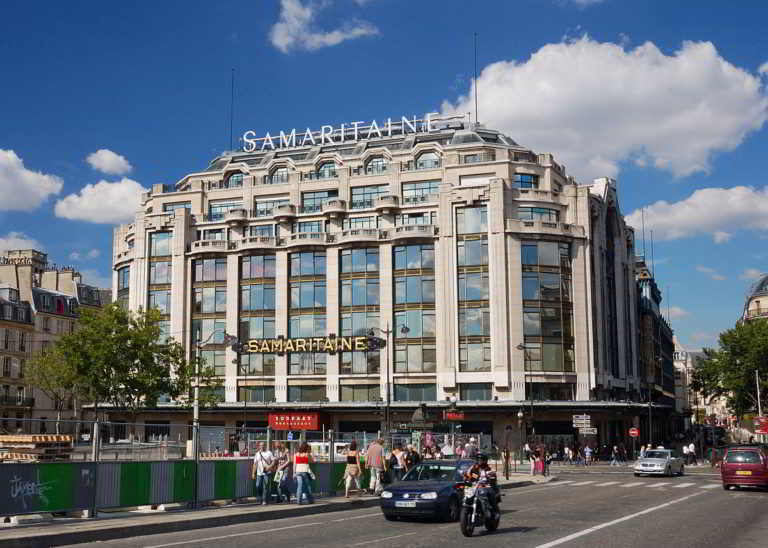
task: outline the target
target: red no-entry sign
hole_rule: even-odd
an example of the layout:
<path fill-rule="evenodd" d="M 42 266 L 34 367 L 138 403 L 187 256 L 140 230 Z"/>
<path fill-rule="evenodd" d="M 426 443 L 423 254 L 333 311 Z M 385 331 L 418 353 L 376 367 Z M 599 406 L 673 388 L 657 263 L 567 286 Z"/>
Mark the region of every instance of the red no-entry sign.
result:
<path fill-rule="evenodd" d="M 634 438 L 639 437 L 640 434 L 639 429 L 635 428 L 630 428 L 629 431 L 629 435 Z"/>

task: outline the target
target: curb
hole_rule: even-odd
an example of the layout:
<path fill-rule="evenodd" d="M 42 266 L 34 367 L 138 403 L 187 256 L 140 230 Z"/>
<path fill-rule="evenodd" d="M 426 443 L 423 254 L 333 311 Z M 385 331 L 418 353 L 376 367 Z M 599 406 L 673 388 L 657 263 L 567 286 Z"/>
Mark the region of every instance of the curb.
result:
<path fill-rule="evenodd" d="M 368 499 L 283 508 L 258 512 L 245 512 L 231 514 L 196 517 L 196 510 L 167 513 L 177 519 L 158 523 L 143 523 L 142 515 L 130 518 L 133 523 L 117 525 L 110 527 L 109 520 L 90 519 L 77 524 L 67 524 L 59 527 L 76 527 L 76 525 L 102 523 L 104 527 L 81 531 L 52 531 L 46 534 L 45 527 L 37 527 L 32 535 L 29 526 L 13 530 L 20 536 L 13 538 L 0 538 L 0 546 L 14 548 L 38 548 L 42 546 L 55 546 L 121 539 L 199 529 L 211 528 L 280 519 L 308 516 L 339 511 L 378 507 L 379 498 Z M 500 489 L 505 490 L 555 481 L 554 477 L 546 482 L 537 482 L 526 480 L 501 485 Z M 249 508 L 244 505 L 243 510 Z"/>

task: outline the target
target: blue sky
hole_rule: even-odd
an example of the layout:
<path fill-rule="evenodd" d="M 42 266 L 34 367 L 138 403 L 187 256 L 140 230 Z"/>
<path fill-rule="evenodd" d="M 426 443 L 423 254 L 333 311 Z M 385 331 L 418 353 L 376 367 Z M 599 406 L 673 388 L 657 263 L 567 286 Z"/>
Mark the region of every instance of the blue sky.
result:
<path fill-rule="evenodd" d="M 646 207 L 646 235 L 655 230 L 656 275 L 663 289 L 669 288 L 673 327 L 689 348 L 713 344 L 718 332 L 732 325 L 742 308 L 744 293 L 757 273 L 768 270 L 768 191 L 765 180 L 768 61 L 767 5 L 755 1 L 730 10 L 715 1 L 525 0 L 491 2 L 372 0 L 268 0 L 245 2 L 25 2 L 4 2 L 0 38 L 0 248 L 29 244 L 46 249 L 52 262 L 75 265 L 94 283 L 104 283 L 110 272 L 112 224 L 129 218 L 140 187 L 174 182 L 186 173 L 200 169 L 229 144 L 230 73 L 236 68 L 235 137 L 252 128 L 257 133 L 437 111 L 466 111 L 473 80 L 472 32 L 478 32 L 480 120 L 540 152 L 552 152 L 581 183 L 603 174 L 618 178 L 622 211 L 637 223 L 637 208 Z"/>

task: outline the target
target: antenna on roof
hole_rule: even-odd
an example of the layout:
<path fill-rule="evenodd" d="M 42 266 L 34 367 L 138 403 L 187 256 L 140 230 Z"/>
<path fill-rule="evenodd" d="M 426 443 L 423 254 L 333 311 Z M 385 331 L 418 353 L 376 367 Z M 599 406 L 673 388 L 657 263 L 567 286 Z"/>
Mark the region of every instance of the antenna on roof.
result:
<path fill-rule="evenodd" d="M 234 107 L 234 88 L 235 70 L 234 66 L 231 70 L 231 91 L 230 114 L 229 142 L 229 149 L 227 150 L 233 151 L 233 129 Z"/>
<path fill-rule="evenodd" d="M 644 213 L 644 207 L 642 207 L 641 210 L 641 221 L 642 227 L 643 249 L 643 259 L 645 262 L 646 258 L 646 247 L 645 234 Z"/>
<path fill-rule="evenodd" d="M 655 279 L 655 264 L 654 259 L 653 238 L 653 231 L 651 228 L 650 232 L 650 236 L 651 258 L 651 274 L 654 279 Z"/>
<path fill-rule="evenodd" d="M 476 31 L 474 34 L 474 91 L 475 113 L 475 123 L 478 124 L 479 123 L 478 114 L 478 94 L 477 90 L 478 86 L 477 77 L 477 37 L 478 35 Z"/>

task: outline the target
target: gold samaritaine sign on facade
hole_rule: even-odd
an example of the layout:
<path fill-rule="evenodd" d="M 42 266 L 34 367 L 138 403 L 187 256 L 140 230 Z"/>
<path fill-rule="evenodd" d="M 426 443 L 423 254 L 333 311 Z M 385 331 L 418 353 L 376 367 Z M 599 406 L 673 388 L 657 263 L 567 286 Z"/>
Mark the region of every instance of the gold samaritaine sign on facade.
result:
<path fill-rule="evenodd" d="M 367 336 L 344 336 L 342 337 L 322 337 L 286 339 L 282 338 L 266 339 L 249 339 L 244 351 L 251 353 L 273 353 L 296 352 L 326 352 L 349 351 L 366 351 L 368 347 Z"/>

